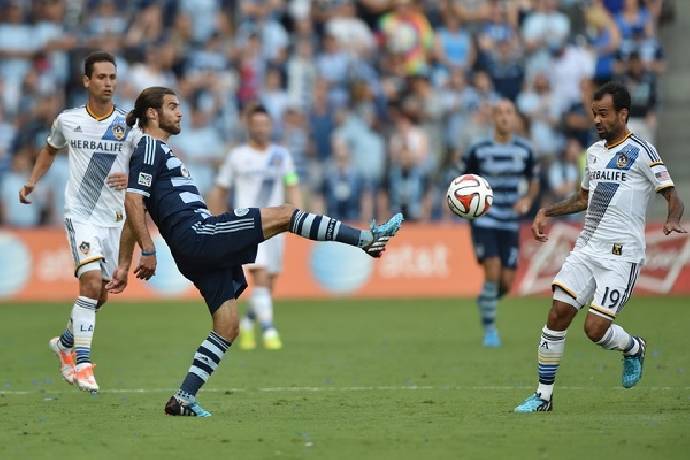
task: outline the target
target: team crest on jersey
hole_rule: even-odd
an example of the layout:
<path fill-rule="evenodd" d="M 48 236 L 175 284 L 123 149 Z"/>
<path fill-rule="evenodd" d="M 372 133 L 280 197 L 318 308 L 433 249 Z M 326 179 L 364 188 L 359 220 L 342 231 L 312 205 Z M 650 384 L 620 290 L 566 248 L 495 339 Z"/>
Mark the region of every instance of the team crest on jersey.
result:
<path fill-rule="evenodd" d="M 83 241 L 79 246 L 79 248 L 80 252 L 84 255 L 86 255 L 89 253 L 90 249 L 90 243 L 85 241 Z"/>
<path fill-rule="evenodd" d="M 234 210 L 234 214 L 238 217 L 243 217 L 247 215 L 249 211 L 249 209 L 247 208 L 240 208 Z"/>
<path fill-rule="evenodd" d="M 624 168 L 627 166 L 628 162 L 628 158 L 625 154 L 621 153 L 619 153 L 616 160 L 616 166 L 619 168 Z"/>
<path fill-rule="evenodd" d="M 121 141 L 125 138 L 126 132 L 126 127 L 120 124 L 113 124 L 111 128 L 113 135 L 117 140 Z"/>
<path fill-rule="evenodd" d="M 139 174 L 138 180 L 138 184 L 142 186 L 149 187 L 151 186 L 152 180 L 152 175 L 147 173 L 141 172 Z"/>

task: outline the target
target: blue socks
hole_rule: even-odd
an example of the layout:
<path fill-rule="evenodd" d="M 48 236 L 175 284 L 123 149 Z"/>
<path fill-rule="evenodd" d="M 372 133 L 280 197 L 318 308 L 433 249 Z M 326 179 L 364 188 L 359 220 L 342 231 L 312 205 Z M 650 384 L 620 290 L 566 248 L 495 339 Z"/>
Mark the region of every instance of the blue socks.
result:
<path fill-rule="evenodd" d="M 483 286 L 477 300 L 481 321 L 486 332 L 495 330 L 496 310 L 498 294 L 498 286 L 496 282 L 486 281 Z"/>

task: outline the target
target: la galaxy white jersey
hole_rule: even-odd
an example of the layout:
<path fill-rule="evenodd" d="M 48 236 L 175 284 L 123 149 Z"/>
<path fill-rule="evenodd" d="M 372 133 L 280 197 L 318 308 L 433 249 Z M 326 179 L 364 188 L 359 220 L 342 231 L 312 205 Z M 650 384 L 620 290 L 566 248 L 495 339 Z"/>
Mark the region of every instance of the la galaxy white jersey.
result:
<path fill-rule="evenodd" d="M 297 183 L 297 177 L 293 160 L 288 150 L 280 145 L 270 144 L 265 151 L 259 151 L 245 144 L 235 148 L 229 152 L 217 178 L 217 185 L 226 188 L 234 187 L 234 208 L 266 207 L 279 206 L 285 202 L 285 185 L 293 185 Z"/>
<path fill-rule="evenodd" d="M 596 142 L 587 150 L 586 168 L 581 186 L 589 190 L 588 203 L 584 227 L 576 243 L 576 249 L 593 256 L 639 263 L 645 259 L 645 225 L 647 204 L 649 197 L 665 188 L 674 186 L 667 168 L 653 146 L 630 132 L 627 137 L 617 145 L 607 146 L 605 141 Z"/>
<path fill-rule="evenodd" d="M 116 190 L 105 184 L 106 179 L 111 173 L 128 171 L 128 165 L 134 146 L 134 141 L 141 137 L 139 128 L 131 129 L 125 123 L 126 113 L 115 107 L 110 115 L 99 119 L 91 115 L 85 105 L 80 107 L 61 112 L 53 123 L 47 142 L 56 149 L 68 148 L 70 176 L 65 191 L 65 217 L 77 221 L 102 226 L 121 226 L 124 221 L 124 190 Z"/>

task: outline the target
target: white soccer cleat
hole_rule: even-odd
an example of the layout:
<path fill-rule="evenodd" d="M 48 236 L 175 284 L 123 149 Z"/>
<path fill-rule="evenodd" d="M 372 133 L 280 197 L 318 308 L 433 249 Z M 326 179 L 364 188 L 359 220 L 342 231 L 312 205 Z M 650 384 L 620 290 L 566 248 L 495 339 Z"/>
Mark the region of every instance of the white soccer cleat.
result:
<path fill-rule="evenodd" d="M 49 348 L 57 355 L 59 362 L 59 370 L 64 380 L 69 384 L 73 384 L 75 374 L 74 357 L 71 349 L 65 350 L 59 347 L 59 337 L 54 337 L 49 342 Z"/>
<path fill-rule="evenodd" d="M 81 391 L 86 391 L 92 393 L 97 393 L 99 389 L 98 385 L 97 385 L 93 371 L 95 365 L 91 363 L 76 364 L 74 382 Z"/>

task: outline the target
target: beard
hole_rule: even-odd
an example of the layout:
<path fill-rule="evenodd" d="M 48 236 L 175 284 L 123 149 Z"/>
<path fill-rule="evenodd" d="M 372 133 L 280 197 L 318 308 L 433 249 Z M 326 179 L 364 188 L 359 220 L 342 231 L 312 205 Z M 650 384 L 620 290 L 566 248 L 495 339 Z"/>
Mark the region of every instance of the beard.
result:
<path fill-rule="evenodd" d="M 178 135 L 181 131 L 181 127 L 173 122 L 165 120 L 165 121 L 159 124 L 159 127 L 163 130 L 169 134 L 174 135 Z"/>

